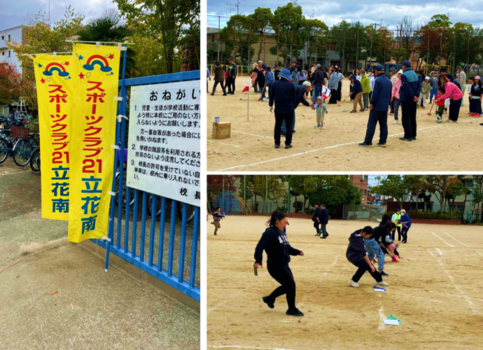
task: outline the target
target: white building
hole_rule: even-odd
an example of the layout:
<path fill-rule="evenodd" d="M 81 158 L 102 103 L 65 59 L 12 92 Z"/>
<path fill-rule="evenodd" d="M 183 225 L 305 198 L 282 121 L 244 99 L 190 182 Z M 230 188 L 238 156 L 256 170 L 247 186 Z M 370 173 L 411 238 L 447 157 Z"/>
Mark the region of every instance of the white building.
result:
<path fill-rule="evenodd" d="M 12 50 L 7 47 L 7 42 L 14 42 L 23 44 L 25 40 L 25 29 L 22 29 L 22 26 L 18 26 L 16 27 L 4 30 L 0 30 L 0 62 L 4 62 L 10 65 L 15 65 L 18 72 L 22 74 L 22 70 L 20 66 L 21 62 L 17 57 L 16 53 Z"/>

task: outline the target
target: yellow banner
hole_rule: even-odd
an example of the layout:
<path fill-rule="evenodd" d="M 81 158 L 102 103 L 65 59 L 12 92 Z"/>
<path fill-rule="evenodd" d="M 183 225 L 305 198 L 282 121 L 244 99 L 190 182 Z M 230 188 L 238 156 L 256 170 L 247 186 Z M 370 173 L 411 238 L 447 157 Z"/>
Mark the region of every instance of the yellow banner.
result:
<path fill-rule="evenodd" d="M 78 44 L 74 46 L 73 61 L 77 71 L 77 76 L 73 77 L 76 88 L 75 105 L 75 115 L 73 119 L 73 125 L 71 157 L 71 182 L 68 238 L 70 242 L 78 243 L 86 239 L 101 239 L 108 234 L 109 211 L 111 196 L 107 193 L 112 190 L 112 183 L 114 164 L 114 149 L 110 147 L 115 144 L 117 102 L 114 98 L 118 96 L 119 68 L 121 53 L 117 46 L 102 46 Z"/>
<path fill-rule="evenodd" d="M 39 122 L 41 157 L 41 175 L 42 217 L 47 219 L 62 220 L 68 220 L 70 208 L 69 198 L 71 173 L 70 169 L 72 157 L 70 153 L 71 145 L 72 114 L 74 107 L 74 82 L 76 74 L 76 68 L 72 61 L 72 56 L 60 55 L 55 58 L 51 55 L 38 55 L 34 60 L 34 66 L 36 81 L 39 115 Z"/>

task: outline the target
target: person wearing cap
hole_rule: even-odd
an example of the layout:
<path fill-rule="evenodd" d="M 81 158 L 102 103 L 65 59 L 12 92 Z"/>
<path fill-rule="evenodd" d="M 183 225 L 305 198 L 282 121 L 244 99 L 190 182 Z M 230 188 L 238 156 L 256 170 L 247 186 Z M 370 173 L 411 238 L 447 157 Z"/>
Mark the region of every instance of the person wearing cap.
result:
<path fill-rule="evenodd" d="M 310 107 L 310 105 L 306 100 L 306 95 L 309 91 L 311 87 L 310 82 L 306 81 L 307 82 L 304 82 L 302 86 L 297 85 L 296 87 L 295 85 L 295 97 L 296 95 L 294 106 L 294 110 L 292 128 L 292 132 L 295 133 L 295 126 L 296 118 L 295 111 L 299 104 L 301 103 L 305 105 Z M 281 129 L 281 133 L 282 135 L 286 135 L 286 126 L 285 121 L 283 121 Z"/>
<path fill-rule="evenodd" d="M 369 95 L 371 91 L 370 82 L 370 81 L 369 77 L 365 74 L 364 70 L 361 70 L 361 78 L 360 82 L 362 87 L 363 93 L 363 97 L 364 111 L 367 111 L 369 107 Z"/>
<path fill-rule="evenodd" d="M 430 75 L 431 75 L 429 82 L 431 86 L 430 95 L 430 103 L 432 103 L 434 96 L 436 96 L 438 92 L 438 80 L 436 76 L 436 72 L 434 71 L 432 71 Z"/>
<path fill-rule="evenodd" d="M 430 89 L 431 91 L 431 86 L 429 82 L 430 78 L 429 76 L 426 76 L 424 81 L 421 86 L 421 91 L 419 99 L 421 100 L 421 103 L 420 105 L 424 110 L 425 108 L 429 99 Z"/>
<path fill-rule="evenodd" d="M 352 85 L 350 89 L 350 97 L 354 97 L 353 102 L 353 110 L 349 113 L 356 113 L 357 111 L 357 104 L 358 102 L 361 108 L 360 111 L 364 111 L 363 105 L 362 102 L 363 90 L 360 82 L 354 74 L 353 73 L 350 77 L 352 84 Z"/>
<path fill-rule="evenodd" d="M 234 95 L 235 89 L 235 81 L 237 73 L 237 65 L 233 62 L 233 58 L 229 56 L 228 60 L 227 71 L 226 85 L 228 89 L 227 95 L 228 94 Z"/>
<path fill-rule="evenodd" d="M 278 65 L 276 64 L 274 64 L 273 67 L 273 73 L 275 82 L 277 79 L 278 81 L 278 76 L 280 72 L 279 69 Z"/>
<path fill-rule="evenodd" d="M 337 102 L 337 96 L 340 78 L 335 68 L 331 66 L 328 84 L 328 88 L 331 90 L 330 101 L 329 99 L 329 104 L 336 104 Z"/>
<path fill-rule="evenodd" d="M 289 244 L 285 230 L 288 223 L 287 214 L 278 211 L 274 211 L 267 223 L 267 228 L 260 239 L 255 249 L 254 257 L 255 261 L 254 266 L 258 269 L 262 268 L 263 254 L 265 250 L 267 257 L 267 269 L 271 277 L 280 284 L 271 294 L 262 298 L 263 302 L 272 309 L 277 298 L 285 294 L 288 306 L 288 310 L 286 311 L 286 315 L 293 316 L 305 316 L 296 306 L 296 285 L 293 274 L 289 266 L 291 260 L 290 256 L 304 256 L 303 251 L 294 248 Z M 287 69 L 289 77 L 291 72 Z M 284 74 L 282 69 L 281 74 Z"/>
<path fill-rule="evenodd" d="M 402 238 L 401 231 L 402 224 L 399 222 L 401 218 L 401 213 L 399 208 L 398 207 L 393 215 L 392 214 L 391 220 L 394 224 L 395 223 L 398 234 L 398 241 L 401 241 L 401 236 Z M 394 240 L 396 240 L 395 238 L 394 236 Z"/>
<path fill-rule="evenodd" d="M 470 95 L 469 93 L 470 101 L 470 108 L 471 112 L 470 116 L 480 118 L 482 113 L 481 100 L 482 92 L 483 88 L 480 76 L 476 76 L 474 79 L 474 83 L 471 86 Z"/>
<path fill-rule="evenodd" d="M 314 79 L 312 87 L 313 87 L 314 91 L 312 98 L 313 102 L 316 103 L 316 98 L 321 95 L 322 85 L 324 84 L 325 74 L 322 70 L 321 64 L 317 64 L 316 66 L 316 70 L 314 74 Z"/>
<path fill-rule="evenodd" d="M 401 232 L 402 236 L 402 243 L 407 243 L 407 238 L 408 230 L 411 228 L 412 224 L 411 218 L 409 216 L 406 212 L 407 211 L 403 209 L 401 210 L 401 214 L 400 223 L 402 224 L 402 228 Z"/>
<path fill-rule="evenodd" d="M 349 282 L 349 285 L 353 287 L 359 287 L 358 283 L 362 276 L 363 276 L 367 270 L 379 285 L 386 286 L 389 284 L 383 281 L 382 275 L 377 271 L 371 262 L 367 252 L 365 242 L 372 237 L 373 230 L 371 226 L 367 226 L 362 229 L 357 230 L 350 235 L 349 240 L 349 244 L 346 253 L 347 260 L 358 268 L 358 269 Z"/>
<path fill-rule="evenodd" d="M 364 142 L 358 144 L 361 146 L 368 146 L 372 145 L 372 141 L 377 124 L 379 122 L 380 134 L 378 145 L 385 148 L 388 134 L 387 118 L 389 102 L 391 98 L 392 85 L 389 79 L 384 75 L 384 67 L 379 64 L 374 69 L 377 78 L 375 82 L 374 89 L 370 103 L 370 111 L 366 134 Z"/>
<path fill-rule="evenodd" d="M 208 79 L 210 82 L 212 78 L 210 72 L 209 68 L 207 68 L 207 80 L 208 78 L 207 83 L 207 93 L 209 90 Z"/>
<path fill-rule="evenodd" d="M 463 94 L 463 98 L 465 92 L 467 79 L 466 73 L 462 70 L 461 66 L 458 66 L 457 69 L 458 75 L 457 73 L 457 78 L 461 88 Z M 462 100 L 461 102 L 461 106 L 465 105 L 464 104 L 463 101 L 464 101 L 464 97 Z"/>
<path fill-rule="evenodd" d="M 274 82 L 271 87 L 269 93 L 269 102 L 270 112 L 272 112 L 274 103 L 275 103 L 275 123 L 274 134 L 275 148 L 280 148 L 280 141 L 282 124 L 285 120 L 286 127 L 285 149 L 291 148 L 293 125 L 294 108 L 296 101 L 296 91 L 295 86 L 291 83 L 290 70 L 283 68 L 279 75 L 279 79 Z"/>
<path fill-rule="evenodd" d="M 404 130 L 404 136 L 399 139 L 403 141 L 411 141 L 416 140 L 417 132 L 416 113 L 417 115 L 417 105 L 421 89 L 421 85 L 419 82 L 418 76 L 411 68 L 411 63 L 407 60 L 402 62 L 402 67 L 403 73 L 401 79 L 401 87 L 399 92 L 402 110 L 402 123 Z"/>
<path fill-rule="evenodd" d="M 452 82 L 450 79 L 453 79 L 451 74 L 447 74 L 447 75 L 440 77 L 443 87 L 444 85 L 445 92 L 443 95 L 439 96 L 437 100 L 443 100 L 450 99 L 449 112 L 449 119 L 446 121 L 456 123 L 458 119 L 461 106 L 461 99 L 463 98 L 463 94 L 460 89 L 457 85 L 458 83 L 455 78 Z"/>
<path fill-rule="evenodd" d="M 394 120 L 393 124 L 398 124 L 398 119 L 400 103 L 400 97 L 399 92 L 401 85 L 401 79 L 403 72 L 401 69 L 397 74 L 397 78 L 392 87 L 392 95 L 391 100 L 394 104 Z"/>

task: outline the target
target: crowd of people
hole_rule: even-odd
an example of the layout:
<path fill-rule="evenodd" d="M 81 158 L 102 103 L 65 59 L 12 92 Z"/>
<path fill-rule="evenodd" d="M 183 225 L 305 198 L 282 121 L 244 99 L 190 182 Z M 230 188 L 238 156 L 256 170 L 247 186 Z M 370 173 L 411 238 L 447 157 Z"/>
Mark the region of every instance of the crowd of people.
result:
<path fill-rule="evenodd" d="M 316 121 L 315 128 L 320 129 L 324 128 L 324 117 L 328 112 L 327 104 L 338 104 L 350 97 L 353 107 L 350 113 L 370 111 L 365 140 L 359 146 L 370 146 L 378 123 L 380 128 L 380 135 L 378 145 L 385 148 L 388 134 L 388 116 L 394 116 L 393 124 L 398 124 L 400 120 L 405 134 L 399 140 L 408 142 L 417 140 L 417 109 L 425 109 L 430 105 L 434 104 L 437 124 L 444 121 L 443 114 L 447 113 L 448 117 L 445 122 L 457 123 L 464 101 L 464 93 L 468 92 L 468 116 L 480 118 L 482 113 L 481 100 L 483 86 L 480 76 L 468 78 L 462 68 L 458 66 L 456 77 L 449 73 L 442 67 L 440 72 L 432 71 L 428 77 L 421 71 L 416 72 L 412 69 L 410 61 L 406 60 L 401 64 L 401 69 L 391 68 L 387 79 L 384 66 L 378 64 L 372 69 L 363 70 L 353 69 L 349 77 L 350 94 L 342 101 L 342 86 L 345 78 L 337 64 L 328 68 L 314 62 L 308 72 L 292 61 L 289 68 L 280 68 L 276 63 L 271 67 L 262 61 L 253 64 L 251 72 L 251 84 L 254 94 L 260 94 L 259 101 L 269 101 L 270 111 L 275 113 L 274 143 L 276 148 L 280 148 L 280 136 L 285 134 L 285 149 L 292 148 L 292 135 L 295 131 L 295 111 L 301 103 L 315 111 Z M 213 89 L 211 95 L 215 94 L 216 86 L 220 85 L 224 96 L 234 95 L 238 70 L 231 56 L 225 69 L 218 61 L 215 64 Z M 325 86 L 331 93 L 321 94 Z M 207 77 L 211 80 L 210 72 L 207 68 Z"/>

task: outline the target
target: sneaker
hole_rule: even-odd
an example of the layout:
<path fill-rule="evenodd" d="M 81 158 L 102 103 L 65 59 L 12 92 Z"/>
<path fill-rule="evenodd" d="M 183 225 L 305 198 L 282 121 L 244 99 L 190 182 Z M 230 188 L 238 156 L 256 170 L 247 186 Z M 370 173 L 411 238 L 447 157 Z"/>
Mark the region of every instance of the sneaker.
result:
<path fill-rule="evenodd" d="M 357 111 L 355 110 L 353 110 L 349 113 L 357 113 Z"/>
<path fill-rule="evenodd" d="M 394 120 L 393 124 L 398 124 L 398 120 Z"/>
<path fill-rule="evenodd" d="M 412 138 L 406 138 L 403 137 L 399 138 L 401 141 L 412 141 Z"/>
<path fill-rule="evenodd" d="M 393 262 L 399 262 L 399 260 L 397 256 L 398 255 L 394 255 L 391 257 Z"/>
<path fill-rule="evenodd" d="M 443 118 L 442 117 L 438 117 L 436 121 L 437 123 L 441 123 L 443 120 Z"/>
<path fill-rule="evenodd" d="M 381 276 L 389 277 L 389 275 L 383 271 L 380 272 Z"/>
<path fill-rule="evenodd" d="M 285 149 L 289 149 L 292 148 L 292 145 L 287 145 L 286 144 Z"/>
<path fill-rule="evenodd" d="M 286 315 L 292 316 L 296 316 L 301 317 L 305 315 L 297 308 L 292 310 L 287 310 Z"/>
<path fill-rule="evenodd" d="M 358 144 L 360 145 L 358 146 L 370 146 L 373 145 L 365 142 L 363 142 Z"/>
<path fill-rule="evenodd" d="M 319 238 L 323 239 L 326 239 L 328 237 L 325 236 L 323 236 Z"/>
<path fill-rule="evenodd" d="M 213 93 L 209 94 L 212 96 L 215 94 Z"/>
<path fill-rule="evenodd" d="M 388 286 L 389 284 L 387 282 L 383 281 L 379 282 L 378 281 L 377 285 L 382 286 Z"/>
<path fill-rule="evenodd" d="M 477 115 L 475 113 L 471 113 L 470 112 L 469 116 L 473 117 Z"/>
<path fill-rule="evenodd" d="M 373 263 L 376 263 L 377 261 L 374 257 L 372 260 Z"/>
<path fill-rule="evenodd" d="M 480 114 L 475 114 L 477 115 L 474 117 L 479 118 L 482 116 Z"/>
<path fill-rule="evenodd" d="M 353 281 L 354 280 L 350 280 L 349 283 L 349 285 L 356 288 L 359 287 L 358 283 Z"/>
<path fill-rule="evenodd" d="M 278 148 L 276 149 L 280 148 L 280 145 L 279 144 L 275 144 L 275 148 Z"/>
<path fill-rule="evenodd" d="M 274 301 L 270 299 L 270 297 L 268 296 L 266 296 L 262 298 L 263 302 L 267 304 L 269 308 L 273 309 L 274 307 Z"/>
<path fill-rule="evenodd" d="M 221 95 L 223 96 L 227 96 L 226 92 L 225 94 Z"/>
<path fill-rule="evenodd" d="M 384 148 L 386 147 L 386 143 L 380 143 L 380 141 L 377 145 Z"/>

